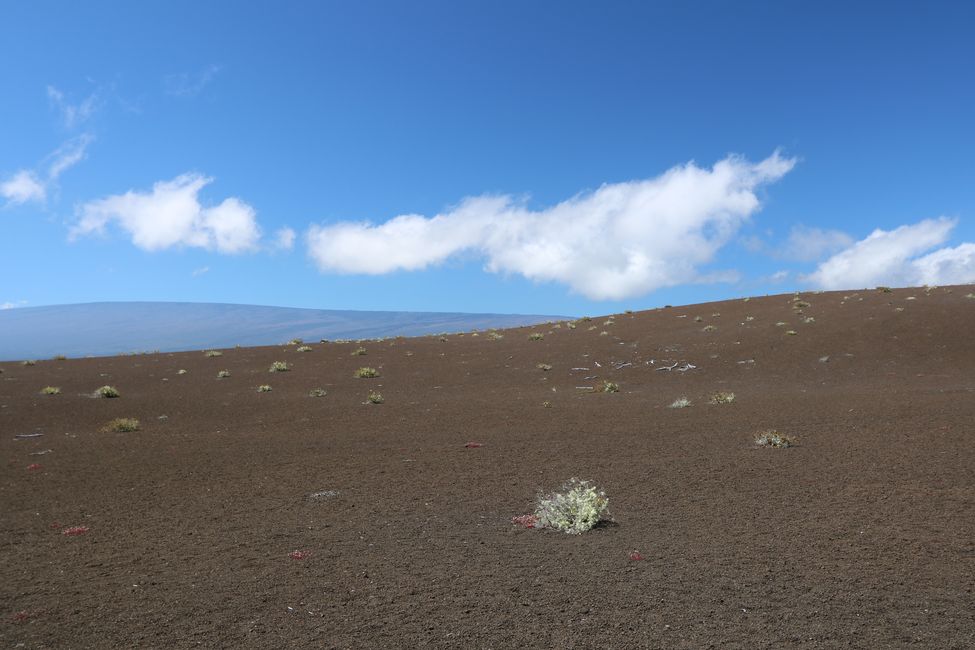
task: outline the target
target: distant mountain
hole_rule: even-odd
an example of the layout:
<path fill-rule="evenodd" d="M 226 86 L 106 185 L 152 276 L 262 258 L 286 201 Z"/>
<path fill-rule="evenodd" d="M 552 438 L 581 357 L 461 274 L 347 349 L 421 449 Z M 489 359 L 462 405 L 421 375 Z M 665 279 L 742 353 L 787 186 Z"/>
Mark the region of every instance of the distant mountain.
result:
<path fill-rule="evenodd" d="M 295 338 L 316 342 L 322 339 L 353 339 L 420 335 L 528 325 L 565 318 L 559 316 L 413 312 L 323 310 L 228 304 L 146 302 L 106 302 L 0 310 L 0 360 L 41 359 L 60 354 L 71 356 L 101 356 L 140 351 L 173 351 L 223 347 L 279 344 Z"/>

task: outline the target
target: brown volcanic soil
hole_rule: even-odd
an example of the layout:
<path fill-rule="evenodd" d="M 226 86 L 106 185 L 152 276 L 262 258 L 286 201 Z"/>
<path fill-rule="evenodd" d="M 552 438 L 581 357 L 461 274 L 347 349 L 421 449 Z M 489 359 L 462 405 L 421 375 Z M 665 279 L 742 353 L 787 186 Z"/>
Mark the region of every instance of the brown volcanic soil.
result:
<path fill-rule="evenodd" d="M 11 648 L 304 648 L 521 647 L 584 648 L 975 647 L 975 304 L 969 287 L 805 294 L 807 323 L 794 313 L 791 295 L 658 310 L 543 330 L 544 340 L 528 341 L 528 329 L 506 331 L 502 340 L 464 335 L 366 342 L 367 356 L 350 356 L 356 344 L 330 343 L 301 354 L 292 346 L 229 350 L 211 359 L 200 352 L 3 364 L 0 379 L 0 642 Z M 580 536 L 516 527 L 510 517 L 531 511 L 534 497 L 575 475 L 590 479 L 607 490 L 614 522 Z M 757 448 L 752 437 L 768 427 L 800 436 L 801 446 L 789 449 Z M 138 417 L 142 431 L 110 434 L 99 429 L 114 417 Z M 92 399 L 86 395 L 105 383 L 118 387 L 121 399 Z M 732 405 L 708 405 L 708 395 L 721 389 L 736 393 Z M 618 394 L 580 391 L 605 379 L 619 382 Z M 382 370 L 378 379 L 353 379 L 353 371 L 364 364 Z M 684 373 L 656 369 L 679 360 L 698 366 Z M 268 373 L 275 359 L 294 364 L 290 373 Z M 385 404 L 363 404 L 370 389 L 382 391 Z M 690 409 L 667 408 L 682 394 L 694 400 Z M 89 526 L 86 535 L 61 535 L 64 527 Z M 57 397 L 37 394 L 46 384 L 62 387 Z M 322 399 L 307 396 L 317 386 L 329 391 Z M 311 552 L 304 560 L 288 557 L 295 550 Z"/>

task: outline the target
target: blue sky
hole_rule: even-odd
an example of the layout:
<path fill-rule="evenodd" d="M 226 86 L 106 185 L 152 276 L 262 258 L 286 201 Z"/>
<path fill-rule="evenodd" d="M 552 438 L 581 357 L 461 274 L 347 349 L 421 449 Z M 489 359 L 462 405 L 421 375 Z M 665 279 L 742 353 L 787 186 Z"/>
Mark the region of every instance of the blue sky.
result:
<path fill-rule="evenodd" d="M 509 312 L 580 315 L 801 289 L 974 282 L 975 278 L 975 40 L 973 3 L 705 2 L 138 2 L 40 2 L 0 6 L 0 258 L 0 307 L 112 300 L 227 302 L 323 308 Z"/>

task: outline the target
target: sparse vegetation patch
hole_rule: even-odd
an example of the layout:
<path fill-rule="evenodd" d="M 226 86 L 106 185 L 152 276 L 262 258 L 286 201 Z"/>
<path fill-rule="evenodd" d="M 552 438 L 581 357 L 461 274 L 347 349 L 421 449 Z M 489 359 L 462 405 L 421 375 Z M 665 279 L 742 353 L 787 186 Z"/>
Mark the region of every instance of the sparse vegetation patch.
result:
<path fill-rule="evenodd" d="M 204 352 L 206 358 L 207 357 L 218 357 L 223 355 L 224 354 L 220 351 L 216 350 L 208 350 Z"/>
<path fill-rule="evenodd" d="M 280 361 L 274 361 L 271 365 L 268 372 L 285 372 L 290 370 L 290 366 L 286 362 Z"/>
<path fill-rule="evenodd" d="M 367 367 L 361 367 L 354 372 L 354 377 L 359 378 L 375 378 L 379 376 L 379 372 L 375 368 Z"/>
<path fill-rule="evenodd" d="M 45 395 L 57 395 L 61 393 L 61 389 L 59 387 L 51 386 L 47 386 L 41 389 L 40 394 Z"/>
<path fill-rule="evenodd" d="M 269 385 L 261 385 L 257 387 L 257 392 L 271 392 L 273 388 Z"/>
<path fill-rule="evenodd" d="M 321 388 L 316 388 L 309 391 L 309 397 L 323 397 L 327 394 L 325 390 Z"/>
<path fill-rule="evenodd" d="M 537 363 L 536 368 L 544 372 L 550 371 L 553 367 L 549 364 L 545 363 Z"/>
<path fill-rule="evenodd" d="M 375 391 L 371 391 L 367 396 L 367 402 L 371 404 L 381 404 L 385 401 L 381 393 Z"/>
<path fill-rule="evenodd" d="M 531 341 L 536 341 L 544 339 L 544 334 L 543 334 L 539 332 L 533 332 L 529 335 L 528 339 Z"/>
<path fill-rule="evenodd" d="M 678 409 L 690 407 L 693 403 L 686 397 L 682 396 L 674 401 L 670 406 L 670 408 Z"/>
<path fill-rule="evenodd" d="M 307 345 L 303 345 L 296 348 L 296 352 L 308 352 L 312 351 L 312 347 Z"/>
<path fill-rule="evenodd" d="M 529 520 L 531 516 L 525 516 L 525 524 L 529 523 L 538 528 L 551 528 L 569 534 L 580 534 L 593 528 L 606 514 L 609 501 L 605 493 L 588 481 L 577 478 L 572 478 L 562 485 L 561 490 L 539 497 L 534 515 L 534 521 Z"/>
<path fill-rule="evenodd" d="M 755 443 L 760 446 L 779 448 L 784 448 L 797 446 L 798 440 L 796 437 L 786 434 L 781 433 L 776 430 L 769 430 L 759 433 L 755 438 Z"/>
<path fill-rule="evenodd" d="M 728 404 L 734 402 L 735 398 L 735 394 L 733 392 L 723 391 L 713 393 L 710 397 L 710 404 Z"/>
<path fill-rule="evenodd" d="M 353 356 L 362 356 L 367 354 L 367 352 L 366 348 L 362 347 L 358 347 L 350 353 L 352 357 Z"/>
<path fill-rule="evenodd" d="M 603 382 L 601 390 L 606 393 L 612 393 L 619 392 L 619 385 L 614 382 L 607 380 Z"/>
<path fill-rule="evenodd" d="M 94 396 L 98 398 L 117 398 L 121 396 L 119 392 L 116 388 L 106 385 L 99 388 L 94 392 Z"/>
<path fill-rule="evenodd" d="M 229 370 L 222 370 L 217 373 L 217 378 L 219 379 L 226 378 L 231 376 L 231 374 Z"/>
<path fill-rule="evenodd" d="M 121 433 L 138 431 L 140 428 L 140 423 L 137 419 L 131 418 L 116 418 L 107 423 L 102 429 L 103 432 L 116 432 Z"/>

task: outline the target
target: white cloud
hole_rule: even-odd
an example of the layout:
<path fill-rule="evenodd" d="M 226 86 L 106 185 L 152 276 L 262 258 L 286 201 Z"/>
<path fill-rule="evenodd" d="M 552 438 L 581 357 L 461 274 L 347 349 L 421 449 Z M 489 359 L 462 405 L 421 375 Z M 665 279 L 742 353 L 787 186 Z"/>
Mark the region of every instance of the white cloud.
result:
<path fill-rule="evenodd" d="M 307 233 L 309 254 L 323 272 L 382 274 L 403 270 L 418 270 L 441 262 L 462 251 L 475 251 L 485 256 L 487 271 L 502 273 L 516 273 L 536 281 L 557 281 L 592 299 L 620 299 L 643 294 L 659 288 L 731 275 L 702 276 L 697 268 L 708 263 L 760 204 L 756 189 L 777 180 L 792 169 L 796 161 L 776 153 L 756 165 L 733 155 L 706 169 L 691 163 L 673 168 L 656 178 L 606 185 L 536 212 L 507 196 L 468 197 L 457 206 L 437 216 L 401 215 L 379 225 L 350 222 L 312 226 Z"/>
<path fill-rule="evenodd" d="M 49 102 L 60 112 L 63 123 L 66 127 L 71 128 L 81 124 L 89 119 L 97 109 L 99 99 L 98 92 L 93 93 L 77 104 L 72 104 L 65 99 L 64 93 L 53 86 L 49 85 L 47 91 Z"/>
<path fill-rule="evenodd" d="M 208 266 L 204 266 L 196 269 L 191 272 L 192 277 L 198 277 L 205 274 L 209 272 L 210 268 Z"/>
<path fill-rule="evenodd" d="M 48 167 L 46 177 L 42 177 L 37 171 L 25 169 L 19 171 L 0 184 L 0 195 L 7 200 L 9 204 L 21 204 L 31 201 L 43 203 L 52 187 L 56 188 L 56 183 L 61 174 L 85 158 L 87 147 L 95 139 L 89 134 L 83 134 L 67 141 L 44 159 Z"/>
<path fill-rule="evenodd" d="M 27 300 L 21 300 L 16 302 L 9 302 L 0 303 L 0 310 L 7 310 L 16 308 L 21 307 L 27 304 Z"/>
<path fill-rule="evenodd" d="M 9 204 L 22 204 L 30 201 L 43 202 L 46 198 L 46 188 L 44 182 L 37 177 L 35 173 L 29 170 L 20 170 L 11 177 L 0 184 L 0 195 L 7 199 Z"/>
<path fill-rule="evenodd" d="M 222 68 L 221 66 L 214 64 L 210 64 L 198 73 L 193 74 L 187 73 L 183 73 L 168 75 L 164 78 L 164 85 L 167 94 L 179 97 L 192 97 L 198 95 L 213 79 Z"/>
<path fill-rule="evenodd" d="M 777 256 L 783 258 L 807 262 L 817 260 L 850 246 L 854 242 L 853 238 L 844 232 L 837 230 L 827 230 L 799 225 L 792 228 L 785 246 Z"/>
<path fill-rule="evenodd" d="M 921 255 L 946 242 L 957 221 L 944 217 L 927 219 L 916 224 L 901 226 L 891 231 L 875 230 L 868 236 L 823 262 L 815 271 L 802 279 L 806 282 L 823 289 L 837 289 L 883 285 L 896 286 L 913 286 L 927 284 L 962 284 L 975 281 L 975 244 L 965 243 L 953 248 L 946 247 Z"/>
<path fill-rule="evenodd" d="M 114 222 L 131 236 L 133 244 L 145 250 L 153 251 L 182 246 L 203 248 L 224 253 L 238 253 L 256 249 L 261 235 L 254 208 L 233 196 L 213 207 L 202 207 L 197 194 L 214 179 L 197 174 L 183 174 L 170 181 L 161 181 L 154 184 L 150 192 L 131 191 L 88 202 L 78 209 L 79 219 L 71 232 L 72 237 L 104 232 L 107 225 Z"/>
<path fill-rule="evenodd" d="M 296 233 L 291 227 L 285 227 L 276 231 L 273 247 L 277 250 L 285 251 L 286 250 L 290 251 L 293 248 L 296 237 Z"/>

